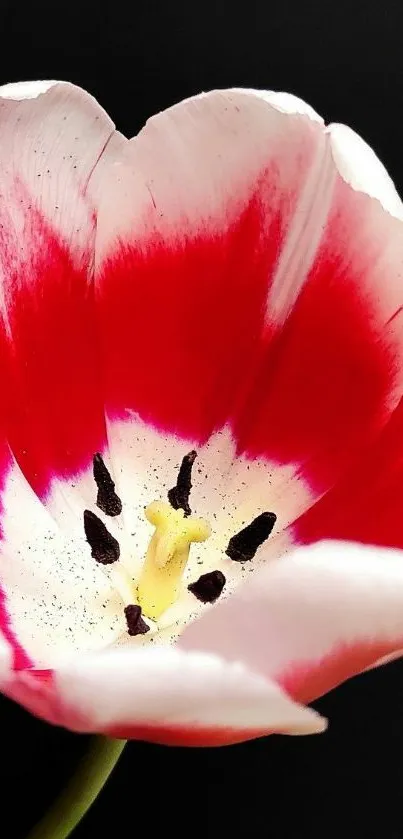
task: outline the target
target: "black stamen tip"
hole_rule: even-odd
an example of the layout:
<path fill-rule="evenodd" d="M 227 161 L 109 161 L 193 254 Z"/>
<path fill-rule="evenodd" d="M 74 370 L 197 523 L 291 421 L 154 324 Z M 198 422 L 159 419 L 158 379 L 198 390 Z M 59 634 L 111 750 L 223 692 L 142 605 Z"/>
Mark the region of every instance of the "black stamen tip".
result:
<path fill-rule="evenodd" d="M 204 603 L 213 603 L 220 595 L 226 583 L 226 579 L 223 573 L 216 569 L 215 571 L 209 572 L 200 576 L 198 580 L 188 585 L 188 590 L 192 592 L 198 600 Z"/>
<path fill-rule="evenodd" d="M 128 630 L 128 634 L 131 636 L 135 636 L 141 634 L 145 634 L 151 629 L 142 618 L 141 607 L 137 605 L 129 605 L 124 609 Z"/>
<path fill-rule="evenodd" d="M 108 516 L 118 516 L 122 511 L 122 503 L 115 491 L 115 485 L 107 468 L 100 454 L 96 453 L 93 459 L 93 476 L 98 489 L 96 505 Z"/>
<path fill-rule="evenodd" d="M 186 517 L 191 515 L 191 509 L 189 505 L 189 498 L 192 485 L 191 478 L 193 464 L 197 456 L 196 451 L 192 450 L 183 459 L 179 471 L 176 486 L 168 491 L 168 499 L 171 505 L 175 509 L 183 509 Z"/>
<path fill-rule="evenodd" d="M 92 511 L 84 510 L 84 529 L 86 538 L 91 548 L 91 556 L 98 562 L 102 564 L 110 564 L 118 560 L 120 555 L 120 547 L 118 542 L 109 532 L 101 520 Z"/>
<path fill-rule="evenodd" d="M 271 512 L 264 512 L 256 518 L 246 527 L 230 539 L 225 553 L 234 561 L 243 562 L 251 560 L 255 555 L 257 550 L 271 534 L 277 518 L 275 514 Z"/>

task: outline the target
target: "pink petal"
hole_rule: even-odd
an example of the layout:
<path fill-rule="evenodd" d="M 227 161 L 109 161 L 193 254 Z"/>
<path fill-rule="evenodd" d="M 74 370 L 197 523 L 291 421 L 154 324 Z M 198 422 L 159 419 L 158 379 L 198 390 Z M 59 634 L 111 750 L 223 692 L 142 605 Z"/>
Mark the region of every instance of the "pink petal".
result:
<path fill-rule="evenodd" d="M 100 195 L 96 244 L 100 323 L 104 346 L 108 416 L 129 420 L 134 416 L 200 444 L 229 423 L 240 451 L 282 464 L 292 464 L 317 496 L 333 485 L 388 420 L 402 390 L 402 335 L 393 316 L 403 304 L 403 293 L 399 279 L 403 268 L 402 233 L 403 208 L 387 175 L 371 150 L 347 128 L 324 129 L 319 118 L 298 100 L 250 91 L 224 91 L 193 98 L 153 118 L 122 154 L 122 161 L 110 171 L 104 199 Z"/>
<path fill-rule="evenodd" d="M 242 666 L 230 664 L 212 655 L 186 654 L 174 648 L 153 648 L 112 650 L 93 656 L 81 656 L 50 672 L 28 672 L 10 675 L 1 689 L 38 715 L 56 724 L 63 725 L 76 731 L 105 733 L 112 736 L 186 745 L 217 745 L 245 740 L 271 733 L 312 733 L 322 731 L 326 724 L 318 714 L 293 702 L 275 683 L 258 676 Z"/>
<path fill-rule="evenodd" d="M 227 660 L 241 662 L 247 667 L 277 682 L 298 701 L 307 702 L 326 692 L 342 681 L 403 649 L 403 554 L 399 551 L 363 547 L 350 543 L 323 542 L 308 548 L 302 548 L 260 570 L 229 599 L 212 608 L 200 619 L 187 627 L 179 642 L 183 649 L 214 652 Z"/>

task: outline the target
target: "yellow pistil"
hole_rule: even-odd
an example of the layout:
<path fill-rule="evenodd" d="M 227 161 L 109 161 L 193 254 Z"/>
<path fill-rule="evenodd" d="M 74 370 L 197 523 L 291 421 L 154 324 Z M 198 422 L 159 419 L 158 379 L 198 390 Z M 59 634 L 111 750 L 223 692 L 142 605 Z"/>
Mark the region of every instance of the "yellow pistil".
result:
<path fill-rule="evenodd" d="M 154 501 L 145 508 L 146 519 L 155 527 L 140 576 L 137 592 L 137 601 L 146 617 L 157 620 L 162 614 L 179 596 L 181 579 L 189 557 L 190 546 L 192 542 L 203 542 L 211 535 L 211 528 L 204 520 L 192 516 L 186 517 L 182 509 L 174 510 L 168 502 Z"/>

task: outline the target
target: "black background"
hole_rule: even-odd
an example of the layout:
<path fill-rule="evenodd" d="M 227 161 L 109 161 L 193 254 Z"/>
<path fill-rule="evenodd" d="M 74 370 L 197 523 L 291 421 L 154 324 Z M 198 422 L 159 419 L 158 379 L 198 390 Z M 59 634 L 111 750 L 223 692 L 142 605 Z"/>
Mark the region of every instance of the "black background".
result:
<path fill-rule="evenodd" d="M 80 84 L 96 96 L 124 133 L 134 134 L 150 114 L 188 95 L 215 87 L 248 86 L 290 90 L 308 101 L 328 120 L 347 122 L 364 136 L 382 158 L 402 194 L 403 185 L 403 15 L 400 2 L 288 2 L 242 2 L 237 12 L 232 3 L 171 2 L 109 3 L 103 11 L 99 2 L 4 2 L 0 3 L 1 18 L 0 83 L 33 78 L 63 78 Z M 308 738 L 269 738 L 243 745 L 214 750 L 172 749 L 134 742 L 126 750 L 105 791 L 75 833 L 76 839 L 137 836 L 216 837 L 227 834 L 235 839 L 256 836 L 280 839 L 335 836 L 395 839 L 403 836 L 402 776 L 403 666 L 397 663 L 355 679 L 315 704 L 332 721 L 327 734 Z M 38 722 L 7 701 L 0 700 L 0 754 L 1 838 L 22 838 L 64 784 L 88 741 Z"/>

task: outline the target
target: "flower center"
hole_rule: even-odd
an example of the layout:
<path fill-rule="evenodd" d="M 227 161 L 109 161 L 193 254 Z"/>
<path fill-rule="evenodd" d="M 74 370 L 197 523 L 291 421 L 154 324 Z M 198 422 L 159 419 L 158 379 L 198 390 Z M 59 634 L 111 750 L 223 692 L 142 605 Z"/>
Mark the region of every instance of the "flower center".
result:
<path fill-rule="evenodd" d="M 120 545 L 100 518 L 91 510 L 84 510 L 84 531 L 93 558 L 103 566 L 110 566 L 107 572 L 111 583 L 123 601 L 128 633 L 133 636 L 147 633 L 151 628 L 143 619 L 142 615 L 153 621 L 158 621 L 165 611 L 180 597 L 182 577 L 189 559 L 190 550 L 192 542 L 204 542 L 211 534 L 210 524 L 204 520 L 192 515 L 189 501 L 191 488 L 192 468 L 197 455 L 193 450 L 183 457 L 176 484 L 168 493 L 168 503 L 162 500 L 154 501 L 145 508 L 145 516 L 154 529 L 139 576 L 135 580 L 120 560 Z M 226 551 L 226 557 L 239 564 L 251 561 L 259 548 L 269 536 L 276 522 L 276 515 L 272 512 L 263 512 L 230 539 Z M 107 516 L 112 518 L 121 515 L 122 503 L 115 491 L 115 484 L 101 456 L 98 452 L 93 459 L 93 475 L 98 490 L 96 505 Z M 216 569 L 202 575 L 186 587 L 201 603 L 214 603 L 221 594 L 226 584 L 226 578 L 222 571 Z"/>
<path fill-rule="evenodd" d="M 207 522 L 193 516 L 187 516 L 183 508 L 175 509 L 163 501 L 155 501 L 148 505 L 145 511 L 146 518 L 155 528 L 140 576 L 137 591 L 137 600 L 144 614 L 156 621 L 163 613 L 179 596 L 181 579 L 187 563 L 192 542 L 204 542 L 211 534 L 211 528 Z"/>

